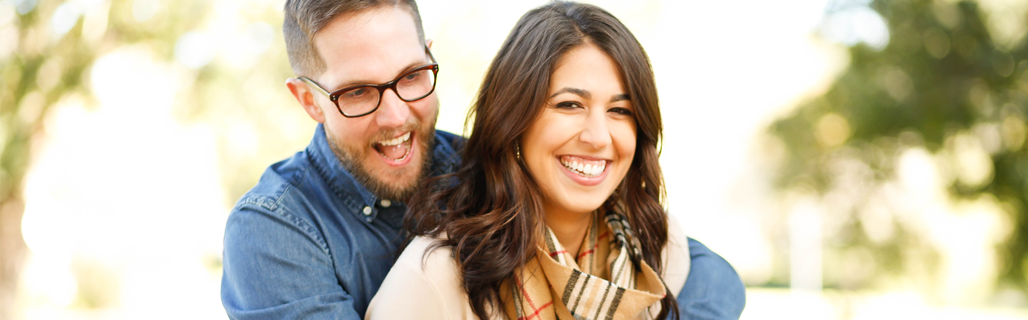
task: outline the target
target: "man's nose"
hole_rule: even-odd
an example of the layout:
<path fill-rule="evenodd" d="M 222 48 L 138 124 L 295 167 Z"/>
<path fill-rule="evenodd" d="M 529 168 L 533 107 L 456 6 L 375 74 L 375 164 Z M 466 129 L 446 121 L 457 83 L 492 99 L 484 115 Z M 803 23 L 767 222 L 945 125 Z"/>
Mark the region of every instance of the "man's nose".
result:
<path fill-rule="evenodd" d="M 579 137 L 580 140 L 590 145 L 596 149 L 601 149 L 609 145 L 612 141 L 607 123 L 607 118 L 603 112 L 590 112 L 583 123 L 583 127 Z"/>
<path fill-rule="evenodd" d="M 388 128 L 401 126 L 405 124 L 410 115 L 410 109 L 406 102 L 400 99 L 394 90 L 388 89 L 382 93 L 379 109 L 375 113 L 376 121 L 379 126 Z"/>

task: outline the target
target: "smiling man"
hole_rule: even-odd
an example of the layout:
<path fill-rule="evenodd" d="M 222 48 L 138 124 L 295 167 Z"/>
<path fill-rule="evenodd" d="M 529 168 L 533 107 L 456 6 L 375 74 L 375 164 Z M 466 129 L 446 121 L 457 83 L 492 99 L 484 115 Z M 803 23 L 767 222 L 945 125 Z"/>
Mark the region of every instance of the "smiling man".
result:
<path fill-rule="evenodd" d="M 426 175 L 451 171 L 455 161 L 455 143 L 463 142 L 458 136 L 434 130 L 439 104 L 434 91 L 438 67 L 425 40 L 416 4 L 412 1 L 353 1 L 291 0 L 286 3 L 283 31 L 290 62 L 296 76 L 285 83 L 305 112 L 318 123 L 314 137 L 306 149 L 268 168 L 256 186 L 240 199 L 226 223 L 222 302 L 231 319 L 362 319 L 369 302 L 389 270 L 404 239 L 400 231 L 406 207 L 403 203 Z"/>
<path fill-rule="evenodd" d="M 223 259 L 222 303 L 231 319 L 363 319 L 369 304 L 395 261 L 405 237 L 401 232 L 406 200 L 426 177 L 454 171 L 464 138 L 434 129 L 439 105 L 435 90 L 438 67 L 424 36 L 417 6 L 413 0 L 287 0 L 283 28 L 289 61 L 296 76 L 285 83 L 304 111 L 318 124 L 309 146 L 294 155 L 269 167 L 255 186 L 239 199 L 226 224 Z M 688 283 L 678 296 L 684 318 L 713 319 L 739 317 L 743 286 L 729 264 L 698 242 L 690 241 L 691 266 Z"/>

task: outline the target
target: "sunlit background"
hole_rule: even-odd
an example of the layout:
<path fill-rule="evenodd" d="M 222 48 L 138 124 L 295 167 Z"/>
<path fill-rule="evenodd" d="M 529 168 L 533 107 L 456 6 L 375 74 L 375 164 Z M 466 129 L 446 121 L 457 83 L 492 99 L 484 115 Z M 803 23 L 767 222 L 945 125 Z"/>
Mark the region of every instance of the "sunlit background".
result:
<path fill-rule="evenodd" d="M 670 209 L 688 233 L 725 257 L 737 270 L 748 288 L 744 319 L 1028 319 L 1028 110 L 1028 2 L 1021 0 L 828 0 L 782 1 L 595 0 L 627 24 L 648 51 L 656 73 L 665 127 L 662 158 Z M 307 146 L 316 124 L 300 109 L 283 84 L 291 75 L 280 30 L 283 0 L 0 0 L 0 161 L 0 319 L 225 319 L 219 299 L 223 227 L 233 202 L 254 184 L 267 166 Z M 423 0 L 419 3 L 427 36 L 441 67 L 437 91 L 442 102 L 438 128 L 461 134 L 465 113 L 487 65 L 518 16 L 545 1 Z"/>

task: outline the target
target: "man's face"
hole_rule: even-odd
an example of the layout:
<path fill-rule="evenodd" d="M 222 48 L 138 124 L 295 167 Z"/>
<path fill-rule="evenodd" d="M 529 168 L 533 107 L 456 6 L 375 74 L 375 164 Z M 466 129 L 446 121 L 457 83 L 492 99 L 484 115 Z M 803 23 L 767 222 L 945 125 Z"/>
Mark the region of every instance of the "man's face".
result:
<path fill-rule="evenodd" d="M 323 121 L 329 142 L 336 154 L 359 182 L 382 199 L 405 200 L 428 171 L 430 149 L 433 145 L 435 121 L 438 113 L 438 99 L 434 93 L 417 101 L 403 102 L 393 90 L 385 90 L 376 112 L 357 118 L 345 118 L 326 96 L 313 91 L 315 102 L 323 114 Z M 329 91 L 360 84 L 378 84 L 390 81 L 406 71 L 431 63 L 425 49 L 425 44 L 420 42 L 411 13 L 400 6 L 385 6 L 359 12 L 340 15 L 313 38 L 315 46 L 328 68 L 314 80 Z"/>

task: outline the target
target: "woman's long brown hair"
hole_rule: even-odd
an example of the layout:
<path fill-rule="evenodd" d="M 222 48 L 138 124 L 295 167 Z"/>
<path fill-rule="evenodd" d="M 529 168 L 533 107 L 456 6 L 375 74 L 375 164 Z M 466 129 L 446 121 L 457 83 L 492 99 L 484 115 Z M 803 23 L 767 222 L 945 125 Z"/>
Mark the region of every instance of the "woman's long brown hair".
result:
<path fill-rule="evenodd" d="M 542 196 L 527 167 L 518 158 L 517 143 L 542 109 L 547 98 L 551 75 L 559 58 L 571 49 L 588 42 L 597 46 L 614 60 L 634 108 L 638 134 L 634 160 L 626 176 L 605 205 L 610 210 L 616 201 L 622 201 L 629 212 L 624 212 L 641 243 L 644 259 L 658 274 L 662 272 L 661 251 L 667 243 L 667 218 L 662 202 L 665 196 L 662 175 L 658 161 L 658 142 L 663 132 L 654 77 L 647 55 L 632 33 L 611 14 L 595 6 L 570 2 L 553 2 L 524 14 L 506 39 L 489 68 L 474 105 L 466 120 L 474 119 L 471 134 L 462 152 L 462 167 L 453 174 L 430 179 L 408 204 L 409 211 L 405 224 L 409 237 L 424 235 L 444 238 L 437 245 L 452 247 L 472 309 L 479 318 L 488 319 L 487 306 L 500 307 L 500 285 L 534 257 L 538 239 L 544 227 Z M 658 318 L 678 317 L 677 304 L 672 293 L 666 292 Z"/>

